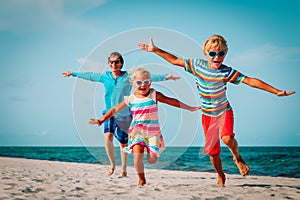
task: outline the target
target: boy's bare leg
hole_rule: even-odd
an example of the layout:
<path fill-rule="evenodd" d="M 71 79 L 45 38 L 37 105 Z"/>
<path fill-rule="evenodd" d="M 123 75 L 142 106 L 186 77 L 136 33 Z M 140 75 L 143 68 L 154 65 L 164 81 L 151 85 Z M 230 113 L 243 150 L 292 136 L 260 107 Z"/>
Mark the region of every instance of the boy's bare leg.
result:
<path fill-rule="evenodd" d="M 144 156 L 144 146 L 140 145 L 136 145 L 133 147 L 134 159 L 134 165 L 136 169 L 136 171 L 138 175 L 139 180 L 138 182 L 138 186 L 142 186 L 146 184 L 146 180 L 144 172 L 144 166 L 143 162 Z"/>
<path fill-rule="evenodd" d="M 249 171 L 250 170 L 248 166 L 242 158 L 239 153 L 238 148 L 238 144 L 234 137 L 230 136 L 224 136 L 223 135 L 222 140 L 229 148 L 233 155 L 233 160 L 238 168 L 242 176 L 244 176 L 248 175 Z"/>
<path fill-rule="evenodd" d="M 121 177 L 126 177 L 127 175 L 127 169 L 126 171 L 127 166 L 128 154 L 123 151 L 123 148 L 128 146 L 128 144 L 121 144 L 120 142 L 120 149 L 121 161 L 122 165 L 121 172 Z"/>
<path fill-rule="evenodd" d="M 113 142 L 113 133 L 109 132 L 107 133 L 105 133 L 105 147 L 108 158 L 110 162 L 110 167 L 107 172 L 107 175 L 111 176 L 114 172 L 116 166 L 114 154 L 114 148 L 112 140 Z"/>
<path fill-rule="evenodd" d="M 210 155 L 210 159 L 213 166 L 218 175 L 218 186 L 222 187 L 223 186 L 225 185 L 225 179 L 226 181 L 225 175 L 222 168 L 222 163 L 220 158 L 220 154 L 216 154 L 214 155 Z"/>

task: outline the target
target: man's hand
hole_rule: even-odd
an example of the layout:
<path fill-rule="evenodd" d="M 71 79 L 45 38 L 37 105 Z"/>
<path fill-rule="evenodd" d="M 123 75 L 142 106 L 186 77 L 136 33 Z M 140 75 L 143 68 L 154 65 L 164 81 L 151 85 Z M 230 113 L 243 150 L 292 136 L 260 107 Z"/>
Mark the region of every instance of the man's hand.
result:
<path fill-rule="evenodd" d="M 167 77 L 167 80 L 177 80 L 181 78 L 180 76 L 171 75 L 167 75 L 166 79 Z"/>
<path fill-rule="evenodd" d="M 72 72 L 64 72 L 60 73 L 65 76 L 63 77 L 68 77 L 72 75 Z"/>

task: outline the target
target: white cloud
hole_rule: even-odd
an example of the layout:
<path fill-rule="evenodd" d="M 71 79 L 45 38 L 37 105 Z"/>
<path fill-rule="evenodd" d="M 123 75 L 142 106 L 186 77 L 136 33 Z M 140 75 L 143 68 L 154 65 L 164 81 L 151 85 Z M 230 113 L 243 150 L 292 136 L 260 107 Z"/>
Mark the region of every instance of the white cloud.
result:
<path fill-rule="evenodd" d="M 27 134 L 25 135 L 36 136 L 44 136 L 48 135 L 48 131 L 46 130 L 37 130 L 35 131 Z"/>
<path fill-rule="evenodd" d="M 5 81 L 3 85 L 7 86 L 11 88 L 18 88 L 22 89 L 34 86 L 34 85 L 33 81 L 23 78 L 19 78 L 17 79 L 13 79 L 6 81 Z"/>
<path fill-rule="evenodd" d="M 78 58 L 76 61 L 81 65 L 80 70 L 84 71 L 101 72 L 103 71 L 104 66 L 107 66 L 107 64 L 103 62 L 99 62 L 93 61 L 89 59 L 83 58 Z"/>
<path fill-rule="evenodd" d="M 49 133 L 45 130 L 44 130 L 40 132 L 40 135 L 44 136 L 48 134 Z"/>
<path fill-rule="evenodd" d="M 21 1 L 17 0 L 11 0 L 3 2 L 0 8 L 0 29 L 8 30 L 13 31 L 25 31 L 36 30 L 50 26 L 54 24 L 63 25 L 62 28 L 66 26 L 78 25 L 79 17 L 89 10 L 101 5 L 107 1 L 105 0 L 98 1 L 90 0 L 81 1 L 63 0 L 65 1 L 57 0 L 25 0 Z"/>
<path fill-rule="evenodd" d="M 300 51 L 300 47 L 283 47 L 270 44 L 266 44 L 253 49 L 251 49 L 243 54 L 237 55 L 239 54 L 236 54 L 230 58 L 236 63 L 251 63 L 255 62 L 262 63 L 266 63 L 269 65 L 274 63 L 283 62 L 291 62 L 300 61 L 299 57 Z"/>

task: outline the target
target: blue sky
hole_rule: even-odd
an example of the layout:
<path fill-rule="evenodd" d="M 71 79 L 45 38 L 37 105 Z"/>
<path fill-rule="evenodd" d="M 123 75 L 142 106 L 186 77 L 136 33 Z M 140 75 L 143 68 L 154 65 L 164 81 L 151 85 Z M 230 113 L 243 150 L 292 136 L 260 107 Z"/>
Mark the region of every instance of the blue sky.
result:
<path fill-rule="evenodd" d="M 91 1 L 27 0 L 21 1 L 15 0 L 7 1 L 1 0 L 0 15 L 0 60 L 2 75 L 0 89 L 1 93 L 0 102 L 1 111 L 0 132 L 0 146 L 23 145 L 29 146 L 60 145 L 76 146 L 85 145 L 103 145 L 102 128 L 87 125 L 89 118 L 100 115 L 103 103 L 103 87 L 94 83 L 78 81 L 74 78 L 63 78 L 60 71 L 100 71 L 106 68 L 105 62 L 109 52 L 118 51 L 124 54 L 126 70 L 138 65 L 144 65 L 157 73 L 171 73 L 183 76 L 180 81 L 154 84 L 156 88 L 191 104 L 199 104 L 191 76 L 172 66 L 156 56 L 149 53 L 138 51 L 136 45 L 137 41 L 147 41 L 150 36 L 154 37 L 155 44 L 179 56 L 204 58 L 200 47 L 205 39 L 215 33 L 223 35 L 228 40 L 229 52 L 224 63 L 237 69 L 248 76 L 259 78 L 280 89 L 293 90 L 299 92 L 292 96 L 280 98 L 268 93 L 254 89 L 242 84 L 238 86 L 228 85 L 228 97 L 235 112 L 235 131 L 240 145 L 245 146 L 300 146 L 299 110 L 300 40 L 300 17 L 299 10 L 300 2 L 296 0 L 283 1 L 279 0 L 251 0 L 239 1 L 235 0 L 171 1 Z M 168 145 L 203 145 L 202 131 L 199 119 L 200 113 L 191 113 L 160 105 L 163 130 Z"/>

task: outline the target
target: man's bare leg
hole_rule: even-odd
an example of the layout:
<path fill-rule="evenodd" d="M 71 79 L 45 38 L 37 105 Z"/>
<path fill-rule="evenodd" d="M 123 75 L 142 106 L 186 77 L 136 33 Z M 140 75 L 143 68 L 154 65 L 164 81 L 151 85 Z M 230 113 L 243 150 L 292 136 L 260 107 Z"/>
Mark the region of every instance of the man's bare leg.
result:
<path fill-rule="evenodd" d="M 121 172 L 121 177 L 126 177 L 127 175 L 127 168 L 126 170 L 127 166 L 128 154 L 123 151 L 123 148 L 128 146 L 128 144 L 121 144 L 120 142 L 120 149 L 121 161 L 122 165 Z"/>
<path fill-rule="evenodd" d="M 242 176 L 244 176 L 248 175 L 249 171 L 250 170 L 248 166 L 242 158 L 239 153 L 238 147 L 238 143 L 237 142 L 234 138 L 235 137 L 229 136 L 224 136 L 223 135 L 222 140 L 229 148 L 233 155 L 233 160 L 238 168 Z"/>
<path fill-rule="evenodd" d="M 113 138 L 113 133 L 109 132 L 108 132 L 106 133 L 105 134 L 105 147 L 108 158 L 110 163 L 110 167 L 107 172 L 107 175 L 111 176 L 114 172 L 116 166 L 114 153 Z"/>
<path fill-rule="evenodd" d="M 216 154 L 214 155 L 210 155 L 210 159 L 213 166 L 218 175 L 218 186 L 222 187 L 223 186 L 225 185 L 225 179 L 226 181 L 225 175 L 222 168 L 222 163 L 220 158 L 220 154 Z"/>

